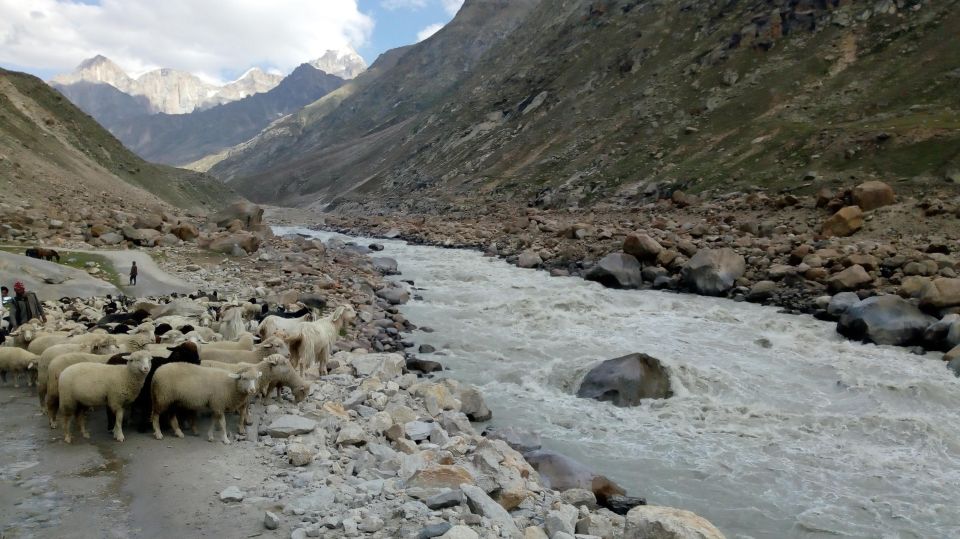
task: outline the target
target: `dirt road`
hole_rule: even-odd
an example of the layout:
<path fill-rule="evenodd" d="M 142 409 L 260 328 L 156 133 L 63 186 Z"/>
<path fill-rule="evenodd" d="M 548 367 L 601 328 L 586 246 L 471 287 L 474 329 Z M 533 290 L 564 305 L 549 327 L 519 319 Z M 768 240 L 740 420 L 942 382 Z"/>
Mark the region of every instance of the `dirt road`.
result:
<path fill-rule="evenodd" d="M 81 252 L 101 255 L 109 260 L 113 265 L 121 280 L 121 290 L 128 296 L 138 297 L 156 295 L 164 295 L 172 293 L 182 293 L 194 291 L 194 287 L 184 281 L 164 272 L 147 252 L 134 250 L 75 250 L 72 252 Z M 126 286 L 131 265 L 135 261 L 139 269 L 136 286 Z"/>
<path fill-rule="evenodd" d="M 188 434 L 183 440 L 168 435 L 162 442 L 131 427 L 125 430 L 126 442 L 116 443 L 107 431 L 102 409 L 90 413 L 91 441 L 77 436 L 72 446 L 63 443 L 61 430 L 50 430 L 40 413 L 34 389 L 2 387 L 0 391 L 0 536 L 5 539 L 36 538 L 84 539 L 95 538 L 247 537 L 275 533 L 263 530 L 263 510 L 276 510 L 268 500 L 231 504 L 220 502 L 218 492 L 232 484 L 249 491 L 273 477 L 277 471 L 261 463 L 251 441 L 239 441 L 227 446 Z M 208 424 L 204 418 L 200 422 L 201 435 Z M 256 433 L 256 424 L 247 432 Z"/>

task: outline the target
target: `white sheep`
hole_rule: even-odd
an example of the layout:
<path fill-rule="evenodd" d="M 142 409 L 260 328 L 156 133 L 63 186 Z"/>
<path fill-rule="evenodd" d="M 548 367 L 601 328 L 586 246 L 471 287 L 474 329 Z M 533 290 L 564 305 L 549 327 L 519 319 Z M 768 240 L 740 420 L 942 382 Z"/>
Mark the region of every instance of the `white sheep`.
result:
<path fill-rule="evenodd" d="M 259 373 L 256 369 L 245 369 L 238 373 L 233 373 L 220 369 L 178 362 L 163 365 L 155 371 L 151 386 L 152 413 L 151 418 L 155 438 L 159 440 L 164 439 L 159 424 L 159 417 L 173 405 L 181 409 L 196 411 L 210 410 L 213 414 L 207 440 L 213 442 L 215 429 L 218 422 L 222 432 L 224 445 L 230 443 L 226 428 L 225 415 L 227 411 L 244 409 L 247 401 L 256 392 Z M 177 437 L 183 437 L 176 415 L 171 414 L 170 425 Z M 240 420 L 238 429 L 241 433 L 245 432 L 245 417 Z"/>
<path fill-rule="evenodd" d="M 236 341 L 226 341 L 208 342 L 202 343 L 202 347 L 212 350 L 253 350 L 254 344 L 254 336 L 248 332 L 244 332 Z"/>
<path fill-rule="evenodd" d="M 51 428 L 56 428 L 56 417 L 59 404 L 59 376 L 65 369 L 73 365 L 81 363 L 97 363 L 106 364 L 112 356 L 79 352 L 63 354 L 53 359 L 47 367 L 47 373 L 46 390 L 44 400 L 46 410 Z"/>
<path fill-rule="evenodd" d="M 132 352 L 144 349 L 147 345 L 156 343 L 156 337 L 154 333 L 154 324 L 147 322 L 141 324 L 132 330 L 127 334 L 122 334 L 114 336 L 118 344 L 124 352 Z"/>
<path fill-rule="evenodd" d="M 0 373 L 5 381 L 7 374 L 13 374 L 14 388 L 20 388 L 21 375 L 27 375 L 27 385 L 29 386 L 33 380 L 33 376 L 36 372 L 39 356 L 21 348 L 14 347 L 2 346 L 0 349 Z"/>
<path fill-rule="evenodd" d="M 79 363 L 66 368 L 59 377 L 60 396 L 59 411 L 63 421 L 65 443 L 71 443 L 71 431 L 73 418 L 78 417 L 81 433 L 84 438 L 89 438 L 85 423 L 85 413 L 88 408 L 106 405 L 115 415 L 115 422 L 113 430 L 114 439 L 119 442 L 124 442 L 122 427 L 124 407 L 132 403 L 139 393 L 151 368 L 152 356 L 147 352 L 135 352 L 130 355 L 126 365 L 108 365 L 96 363 Z"/>
<path fill-rule="evenodd" d="M 338 338 L 342 328 L 356 317 L 356 312 L 349 306 L 338 306 L 331 315 L 314 322 L 304 322 L 292 330 L 286 340 L 291 356 L 291 361 L 298 369 L 301 376 L 316 362 L 320 376 L 327 374 L 327 363 L 331 354 L 331 348 Z"/>
<path fill-rule="evenodd" d="M 38 355 L 42 355 L 47 348 L 62 344 L 84 344 L 92 342 L 98 342 L 105 336 L 109 336 L 104 332 L 100 332 L 86 333 L 85 327 L 83 332 L 60 333 L 39 335 L 32 340 L 27 349 L 32 352 Z"/>
<path fill-rule="evenodd" d="M 207 327 L 197 327 L 183 336 L 187 339 L 190 339 L 201 342 L 219 342 L 223 340 L 223 336 L 216 332 L 212 329 Z"/>
<path fill-rule="evenodd" d="M 263 339 L 275 335 L 281 331 L 289 333 L 296 329 L 301 323 L 313 321 L 315 317 L 313 313 L 309 312 L 298 318 L 288 318 L 272 315 L 265 317 L 258 327 L 257 334 Z"/>
<path fill-rule="evenodd" d="M 210 348 L 208 344 L 199 346 L 199 353 L 201 360 L 205 360 L 218 361 L 226 363 L 257 363 L 264 359 L 268 356 L 277 353 L 285 355 L 288 353 L 286 343 L 280 338 L 275 336 L 267 339 L 258 345 L 254 346 L 252 350 L 226 350 L 215 348 Z"/>
<path fill-rule="evenodd" d="M 272 354 L 256 364 L 248 363 L 227 363 L 209 360 L 200 362 L 202 366 L 221 369 L 233 373 L 238 373 L 249 368 L 256 369 L 260 374 L 258 381 L 257 392 L 260 396 L 261 404 L 265 394 L 269 388 L 290 379 L 291 375 L 296 376 L 292 366 L 287 358 L 279 354 Z M 248 414 L 247 405 L 243 410 L 239 410 L 242 423 L 249 424 L 247 420 Z"/>
<path fill-rule="evenodd" d="M 218 332 L 223 336 L 224 340 L 231 341 L 236 340 L 245 331 L 246 327 L 244 319 L 244 310 L 240 307 L 232 307 L 222 312 L 220 323 L 218 327 Z"/>
<path fill-rule="evenodd" d="M 37 386 L 41 407 L 44 405 L 47 391 L 48 379 L 48 369 L 50 364 L 55 358 L 68 353 L 87 353 L 101 355 L 109 355 L 118 351 L 115 340 L 112 335 L 92 334 L 96 338 L 83 339 L 76 343 L 70 342 L 49 347 L 40 354 L 37 367 L 38 382 Z"/>

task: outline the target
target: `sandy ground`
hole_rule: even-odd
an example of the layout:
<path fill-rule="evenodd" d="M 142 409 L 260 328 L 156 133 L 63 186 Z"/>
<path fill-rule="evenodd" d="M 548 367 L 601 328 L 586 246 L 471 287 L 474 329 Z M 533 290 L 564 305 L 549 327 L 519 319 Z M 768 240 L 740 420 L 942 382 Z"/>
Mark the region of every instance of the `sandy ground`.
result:
<path fill-rule="evenodd" d="M 278 471 L 264 464 L 250 441 L 238 441 L 228 446 L 205 441 L 206 418 L 200 420 L 200 438 L 188 433 L 183 440 L 168 435 L 160 442 L 147 433 L 138 433 L 132 426 L 125 429 L 126 441 L 118 444 L 107 430 L 103 410 L 93 410 L 89 417 L 90 441 L 77 437 L 72 445 L 63 443 L 61 429 L 50 430 L 40 413 L 34 389 L 0 387 L 0 504 L 0 538 L 112 538 L 231 537 L 275 536 L 263 528 L 263 510 L 277 510 L 267 501 L 246 505 L 221 503 L 217 493 L 233 484 L 247 491 L 265 482 Z M 228 428 L 235 429 L 236 416 L 228 419 Z M 252 437 L 257 431 L 257 424 L 247 429 Z"/>

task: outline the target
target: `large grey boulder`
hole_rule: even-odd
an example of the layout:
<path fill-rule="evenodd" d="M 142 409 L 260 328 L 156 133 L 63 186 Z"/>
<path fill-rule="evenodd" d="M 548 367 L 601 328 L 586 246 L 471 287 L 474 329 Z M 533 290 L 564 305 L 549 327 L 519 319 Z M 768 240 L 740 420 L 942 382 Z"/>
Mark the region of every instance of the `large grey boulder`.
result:
<path fill-rule="evenodd" d="M 476 486 L 464 483 L 460 485 L 460 489 L 466 497 L 468 505 L 473 513 L 482 516 L 486 517 L 496 524 L 511 537 L 523 536 L 510 515 L 506 510 L 490 497 L 480 488 Z"/>
<path fill-rule="evenodd" d="M 884 295 L 868 298 L 848 308 L 838 323 L 837 332 L 851 339 L 886 345 L 907 345 L 920 342 L 927 328 L 938 320 L 925 314 L 912 304 L 896 295 Z"/>
<path fill-rule="evenodd" d="M 851 307 L 861 301 L 858 295 L 853 292 L 842 292 L 832 296 L 826 309 L 829 315 L 836 316 L 840 316 L 844 313 Z"/>
<path fill-rule="evenodd" d="M 392 305 L 406 304 L 410 298 L 410 292 L 405 288 L 398 285 L 394 285 L 392 286 L 387 286 L 381 289 L 376 292 L 377 297 L 385 300 Z"/>
<path fill-rule="evenodd" d="M 623 539 L 724 539 L 724 535 L 707 520 L 691 512 L 670 507 L 656 506 L 639 506 L 630 510 L 626 517 Z"/>
<path fill-rule="evenodd" d="M 746 266 L 744 257 L 729 248 L 721 249 L 700 249 L 684 266 L 681 271 L 681 278 L 685 285 L 699 294 L 708 295 L 722 295 L 733 287 L 737 279 L 744 274 Z"/>
<path fill-rule="evenodd" d="M 636 353 L 604 361 L 591 369 L 584 378 L 577 392 L 577 397 L 608 401 L 618 406 L 635 406 L 640 404 L 643 399 L 653 398 L 658 399 L 668 398 L 672 396 L 669 372 L 658 359 L 643 353 Z"/>
<path fill-rule="evenodd" d="M 598 282 L 610 288 L 639 288 L 642 284 L 642 278 L 640 262 L 633 256 L 625 253 L 611 253 L 602 259 L 585 274 L 584 279 Z"/>

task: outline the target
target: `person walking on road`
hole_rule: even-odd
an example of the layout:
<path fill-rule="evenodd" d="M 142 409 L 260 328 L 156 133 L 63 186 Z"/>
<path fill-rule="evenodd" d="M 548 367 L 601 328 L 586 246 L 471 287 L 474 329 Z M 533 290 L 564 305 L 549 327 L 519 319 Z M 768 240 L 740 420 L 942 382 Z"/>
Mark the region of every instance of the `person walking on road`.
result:
<path fill-rule="evenodd" d="M 14 285 L 14 289 L 15 295 L 10 305 L 10 317 L 11 331 L 23 324 L 35 318 L 39 319 L 46 323 L 46 318 L 42 307 L 35 293 L 26 291 L 23 283 L 18 281 Z"/>
<path fill-rule="evenodd" d="M 129 277 L 129 285 L 136 285 L 138 270 L 136 262 L 134 260 L 131 267 Z"/>

